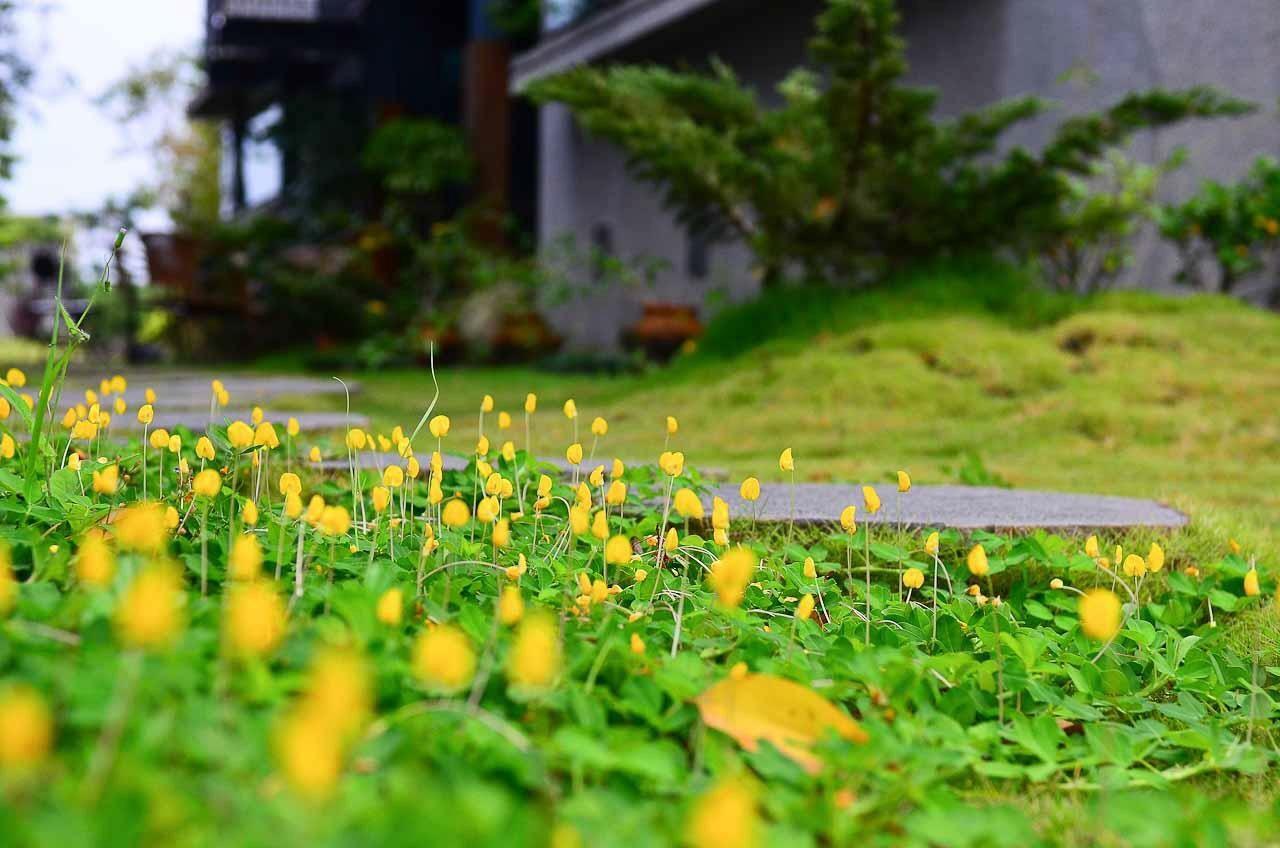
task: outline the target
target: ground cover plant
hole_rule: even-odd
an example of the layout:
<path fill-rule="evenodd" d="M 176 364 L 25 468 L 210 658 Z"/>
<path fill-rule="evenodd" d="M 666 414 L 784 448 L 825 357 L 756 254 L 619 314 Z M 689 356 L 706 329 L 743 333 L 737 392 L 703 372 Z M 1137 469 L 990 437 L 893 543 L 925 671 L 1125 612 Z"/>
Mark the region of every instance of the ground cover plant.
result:
<path fill-rule="evenodd" d="M 611 423 L 570 399 L 527 394 L 511 413 L 480 395 L 467 415 L 440 415 L 433 401 L 403 426 L 318 439 L 256 408 L 248 421 L 226 421 L 227 389 L 213 381 L 207 430 L 171 433 L 150 427 L 165 399 L 149 391 L 131 405 L 123 376 L 108 377 L 82 397 L 61 397 L 59 371 L 70 349 L 55 339 L 38 398 L 15 368 L 0 387 L 0 541 L 0 840 L 6 844 L 410 844 L 696 845 L 1262 843 L 1275 838 L 1276 651 L 1262 622 L 1274 609 L 1274 571 L 1238 544 L 1192 559 L 1161 539 L 972 533 L 894 526 L 895 503 L 867 489 L 832 528 L 766 527 L 701 499 L 685 424 L 653 413 L 648 463 L 613 460 Z M 779 442 L 772 464 L 788 480 L 818 458 Z M 572 470 L 565 476 L 533 457 L 562 451 Z M 371 444 L 390 457 L 371 466 L 358 457 Z M 912 497 L 907 472 L 898 473 L 899 499 Z M 122 431 L 128 417 L 142 425 L 141 440 Z M 466 459 L 460 470 L 445 470 L 446 452 Z M 740 481 L 748 501 L 760 486 L 754 476 Z"/>
<path fill-rule="evenodd" d="M 1193 526 L 1170 541 L 1194 558 L 1209 556 L 1235 538 L 1270 561 L 1280 557 L 1280 539 L 1274 518 L 1280 507 L 1280 422 L 1273 399 L 1280 390 L 1280 318 L 1220 296 L 1171 297 L 1127 290 L 1083 298 L 1043 291 L 1015 267 L 977 261 L 922 267 L 871 291 L 852 292 L 796 287 L 765 294 L 760 302 L 728 308 L 711 322 L 697 352 L 657 372 L 624 376 L 550 373 L 532 368 L 453 367 L 440 372 L 440 410 L 455 417 L 470 414 L 470 398 L 490 392 L 500 409 L 517 410 L 530 384 L 590 407 L 610 421 L 610 450 L 625 460 L 651 459 L 650 409 L 677 409 L 685 426 L 681 444 L 705 471 L 782 480 L 775 463 L 778 444 L 789 444 L 813 461 L 801 463 L 796 474 L 803 480 L 884 481 L 905 466 L 923 483 L 1004 483 L 1030 488 L 1115 494 L 1160 499 L 1189 513 Z M 359 388 L 358 405 L 383 430 L 419 414 L 414 399 L 433 391 L 428 373 L 405 371 L 346 373 Z M 320 408 L 320 402 L 294 397 L 280 400 L 298 408 Z M 567 441 L 572 433 L 562 425 L 553 441 Z"/>

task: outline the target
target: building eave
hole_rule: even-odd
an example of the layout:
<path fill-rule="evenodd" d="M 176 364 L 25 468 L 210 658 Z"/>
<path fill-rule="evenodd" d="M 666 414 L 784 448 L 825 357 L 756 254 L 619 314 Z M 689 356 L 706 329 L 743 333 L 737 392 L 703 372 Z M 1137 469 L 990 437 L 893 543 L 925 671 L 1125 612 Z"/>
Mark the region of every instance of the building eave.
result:
<path fill-rule="evenodd" d="M 627 0 L 616 7 L 600 12 L 577 24 L 560 31 L 547 34 L 536 46 L 518 56 L 512 61 L 509 86 L 511 93 L 518 94 L 534 81 L 601 58 L 705 8 L 718 4 L 723 0 Z"/>

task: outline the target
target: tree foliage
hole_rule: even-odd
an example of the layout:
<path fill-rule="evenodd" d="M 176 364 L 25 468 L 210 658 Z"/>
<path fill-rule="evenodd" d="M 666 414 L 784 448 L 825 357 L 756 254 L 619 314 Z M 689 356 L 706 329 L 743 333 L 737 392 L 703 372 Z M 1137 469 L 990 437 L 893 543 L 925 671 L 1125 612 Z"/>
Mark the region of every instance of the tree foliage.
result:
<path fill-rule="evenodd" d="M 1060 233 L 1073 178 L 1087 177 L 1104 154 L 1137 132 L 1191 118 L 1244 114 L 1252 105 L 1205 87 L 1132 93 L 1102 112 L 1065 119 L 1039 152 L 1001 144 L 1010 127 L 1041 115 L 1049 104 L 1035 96 L 1011 99 L 947 120 L 935 117 L 937 92 L 901 83 L 907 68 L 894 0 L 828 0 L 809 46 L 813 67 L 794 70 L 779 86 L 783 104 L 769 109 L 724 64 L 713 63 L 708 73 L 682 72 L 659 66 L 583 66 L 534 84 L 529 92 L 536 101 L 564 103 L 587 130 L 622 147 L 636 175 L 660 187 L 667 203 L 686 225 L 715 234 L 736 236 L 750 247 L 767 281 L 796 268 L 812 279 L 861 280 L 910 259 L 983 250 L 1039 251 Z"/>

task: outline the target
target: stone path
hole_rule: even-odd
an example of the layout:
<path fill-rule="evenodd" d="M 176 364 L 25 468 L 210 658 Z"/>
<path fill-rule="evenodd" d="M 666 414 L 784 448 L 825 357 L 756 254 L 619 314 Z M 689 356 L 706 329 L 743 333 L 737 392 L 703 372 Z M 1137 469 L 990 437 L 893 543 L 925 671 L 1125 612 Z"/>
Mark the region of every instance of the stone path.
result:
<path fill-rule="evenodd" d="M 864 512 L 860 485 L 799 483 L 794 488 L 794 520 L 802 524 L 836 523 L 844 506 L 857 505 L 859 521 L 963 529 L 1018 529 L 1041 528 L 1062 530 L 1129 527 L 1177 528 L 1188 524 L 1187 515 L 1154 501 L 1120 497 L 965 486 L 917 486 L 901 497 L 893 484 L 875 486 L 884 507 L 874 517 Z M 342 396 L 344 389 L 336 380 L 298 376 L 232 374 L 222 378 L 233 406 L 215 411 L 215 421 L 248 420 L 252 405 L 263 406 L 269 420 L 282 425 L 290 416 L 297 417 L 303 432 L 368 426 L 367 418 L 356 413 L 291 411 L 278 405 L 276 400 L 307 396 Z M 207 372 L 134 371 L 125 396 L 131 410 L 125 417 L 127 427 L 139 428 L 133 412 L 143 401 L 145 388 L 153 388 L 158 396 L 154 426 L 204 429 L 209 419 L 210 384 Z M 764 484 L 758 502 L 744 503 L 735 484 L 717 486 L 711 493 L 726 500 L 735 519 L 753 517 L 765 522 L 783 522 L 792 518 L 791 487 L 786 484 Z M 97 389 L 98 376 L 89 383 L 87 374 L 70 378 L 63 399 L 80 398 L 86 388 Z M 364 468 L 379 468 L 396 461 L 395 455 L 364 451 L 359 459 Z M 465 467 L 465 458 L 447 454 L 444 466 L 450 470 Z M 346 468 L 346 458 L 333 458 L 322 463 L 322 468 Z M 566 472 L 569 466 L 561 456 L 542 460 Z M 347 384 L 353 396 L 360 386 Z"/>
<path fill-rule="evenodd" d="M 286 375 L 260 375 L 231 374 L 221 378 L 232 402 L 229 407 L 215 411 L 213 420 L 218 423 L 249 419 L 253 405 L 265 409 L 267 419 L 281 427 L 290 417 L 296 417 L 303 432 L 342 429 L 348 426 L 367 427 L 368 417 L 353 412 L 349 417 L 341 411 L 296 411 L 277 403 L 282 399 L 322 396 L 333 398 L 338 405 L 344 392 L 343 386 L 333 379 Z M 140 429 L 135 412 L 144 401 L 146 388 L 153 388 L 157 396 L 153 427 L 171 428 L 182 426 L 197 432 L 205 429 L 209 421 L 210 377 L 207 372 L 163 371 L 141 371 L 128 374 L 128 387 L 124 395 L 130 411 L 112 428 Z M 81 399 L 86 388 L 97 391 L 99 378 L 86 373 L 70 376 L 64 389 L 63 406 Z M 359 385 L 349 382 L 347 386 L 353 396 L 359 391 Z"/>
<path fill-rule="evenodd" d="M 844 507 L 852 504 L 858 507 L 858 521 L 965 529 L 1020 529 L 1041 528 L 1061 530 L 1130 527 L 1178 528 L 1187 525 L 1187 515 L 1154 501 L 1122 497 L 952 485 L 918 486 L 900 496 L 894 484 L 874 486 L 883 506 L 875 516 L 864 511 L 861 487 L 841 484 L 797 484 L 795 488 L 795 522 L 809 524 L 837 522 Z M 761 521 L 786 522 L 791 515 L 790 488 L 787 484 L 764 484 L 760 498 L 753 504 L 741 500 L 737 486 L 721 486 L 713 492 L 728 503 L 733 517 L 757 516 Z"/>
<path fill-rule="evenodd" d="M 1064 531 L 1130 527 L 1179 528 L 1188 524 L 1188 516 L 1156 501 L 1112 496 L 951 485 L 919 485 L 900 497 L 895 484 L 874 485 L 883 505 L 879 513 L 871 515 L 864 510 L 861 485 L 798 483 L 795 488 L 795 520 L 797 524 L 835 524 L 845 506 L 857 505 L 859 522 L 962 529 L 1015 530 L 1040 528 Z M 752 504 L 740 499 L 738 484 L 713 486 L 704 507 L 709 515 L 714 495 L 727 501 L 735 521 L 753 517 L 762 522 L 787 522 L 791 515 L 789 484 L 762 484 L 760 498 Z M 397 461 L 395 455 L 363 451 L 359 456 L 362 468 L 380 468 Z M 467 459 L 447 453 L 443 458 L 446 470 L 465 469 Z M 332 469 L 346 469 L 345 457 L 326 460 L 321 466 Z M 540 460 L 568 472 L 568 464 L 561 458 Z"/>

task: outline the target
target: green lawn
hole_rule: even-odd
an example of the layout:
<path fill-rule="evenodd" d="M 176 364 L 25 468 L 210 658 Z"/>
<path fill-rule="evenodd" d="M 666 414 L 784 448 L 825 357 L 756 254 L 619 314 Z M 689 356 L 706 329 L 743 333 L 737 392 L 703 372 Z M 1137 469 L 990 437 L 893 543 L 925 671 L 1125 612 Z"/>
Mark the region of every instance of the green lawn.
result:
<path fill-rule="evenodd" d="M 584 427 L 598 414 L 611 424 L 600 453 L 648 461 L 666 414 L 678 416 L 681 427 L 675 442 L 693 463 L 739 476 L 781 477 L 775 461 L 782 447 L 793 446 L 801 480 L 889 480 L 898 468 L 908 469 L 919 483 L 956 482 L 967 464 L 1016 486 L 1154 497 L 1190 512 L 1196 529 L 1223 543 L 1228 536 L 1271 559 L 1280 548 L 1274 521 L 1280 509 L 1280 317 L 1226 299 L 1118 293 L 1082 302 L 1028 295 L 1010 271 L 979 266 L 977 270 L 910 279 L 897 289 L 868 294 L 785 294 L 790 306 L 739 309 L 711 327 L 706 350 L 665 370 L 629 377 L 554 374 L 529 368 L 440 368 L 441 410 L 468 428 L 486 392 L 515 417 L 518 432 L 524 393 L 535 390 L 541 398 L 533 433 L 535 451 L 560 452 L 572 433 L 559 408 L 565 398 L 575 397 Z M 415 423 L 432 393 L 430 376 L 422 371 L 352 374 L 364 388 L 353 403 L 381 428 Z M 775 337 L 741 353 L 730 349 L 747 335 Z"/>

